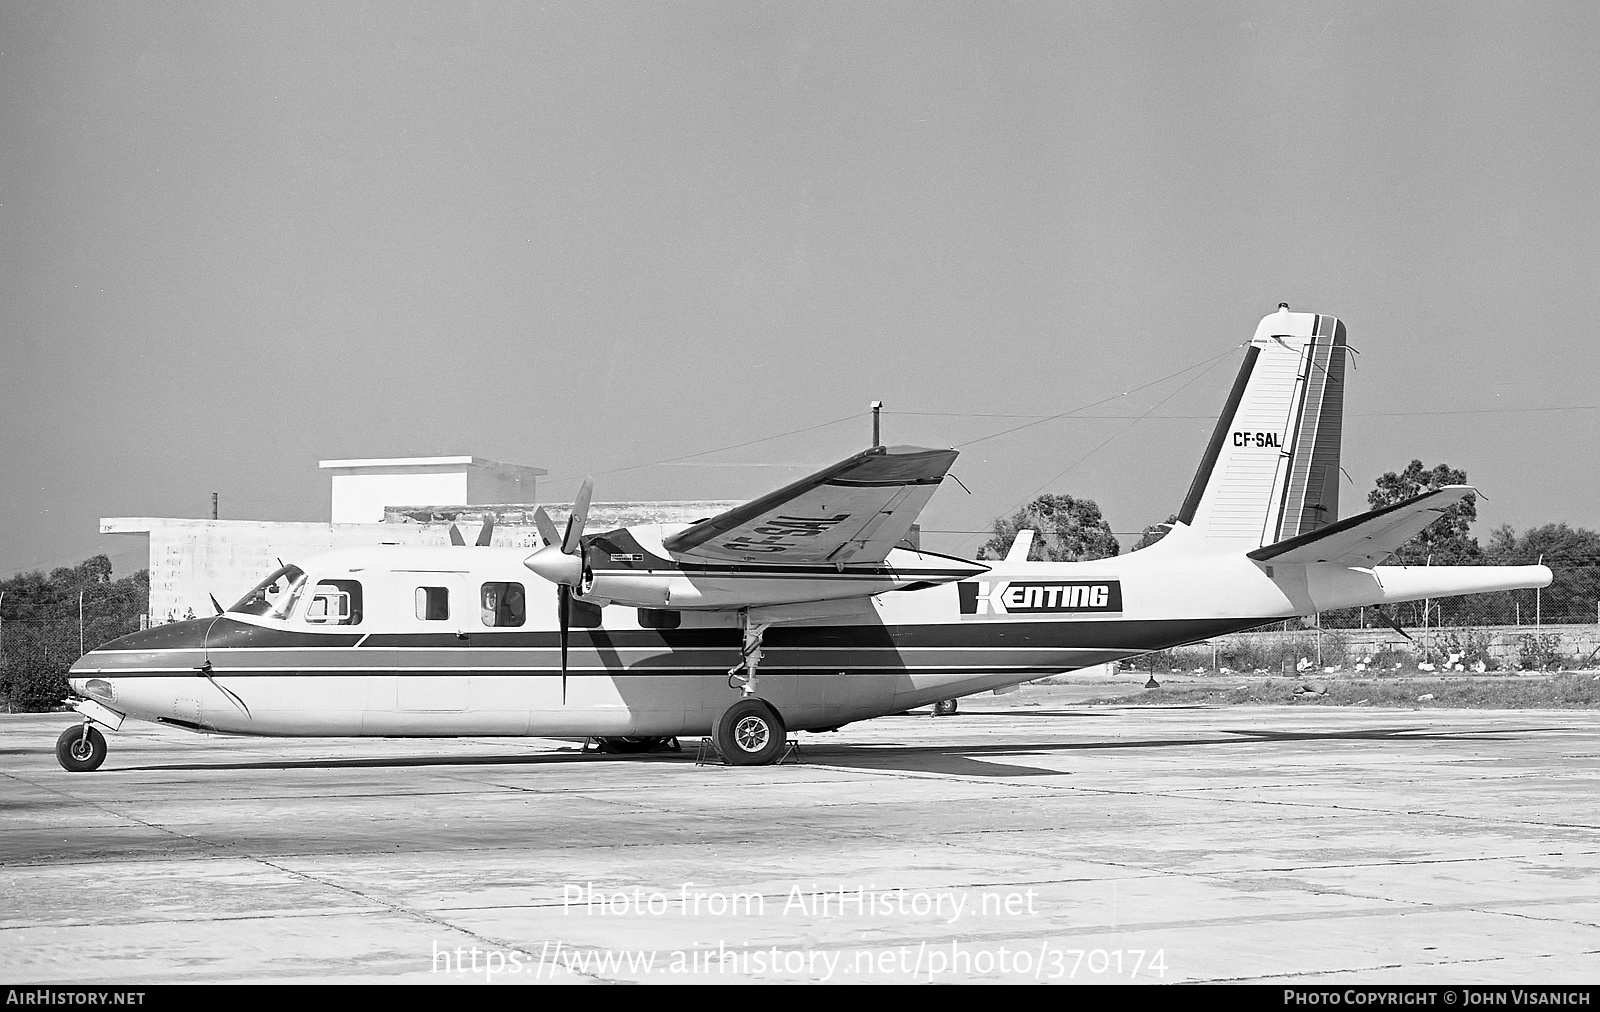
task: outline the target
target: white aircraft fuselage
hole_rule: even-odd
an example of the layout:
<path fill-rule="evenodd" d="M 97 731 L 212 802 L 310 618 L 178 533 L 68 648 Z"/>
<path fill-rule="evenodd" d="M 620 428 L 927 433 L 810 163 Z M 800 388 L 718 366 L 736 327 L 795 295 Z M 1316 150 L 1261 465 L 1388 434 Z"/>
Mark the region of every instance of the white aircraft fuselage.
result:
<path fill-rule="evenodd" d="M 1376 564 L 1473 490 L 1451 485 L 1346 520 L 1337 520 L 1345 329 L 1335 318 L 1284 309 L 1262 320 L 1172 531 L 1158 544 L 1122 557 L 1077 563 L 1025 562 L 1026 537 L 1006 560 L 979 563 L 897 546 L 955 458 L 955 451 L 875 447 L 739 508 L 689 526 L 649 525 L 590 535 L 582 530 L 591 485 L 586 483 L 565 536 L 540 514 L 543 549 L 378 546 L 329 552 L 276 572 L 226 613 L 131 634 L 87 653 L 69 674 L 85 730 L 64 733 L 57 755 L 68 769 L 93 769 L 105 755 L 96 727 L 118 728 L 126 716 L 207 732 L 287 736 L 531 736 L 652 739 L 711 733 L 730 761 L 771 762 L 787 730 L 819 730 L 1325 610 L 1548 585 L 1547 567 L 1388 567 Z"/>

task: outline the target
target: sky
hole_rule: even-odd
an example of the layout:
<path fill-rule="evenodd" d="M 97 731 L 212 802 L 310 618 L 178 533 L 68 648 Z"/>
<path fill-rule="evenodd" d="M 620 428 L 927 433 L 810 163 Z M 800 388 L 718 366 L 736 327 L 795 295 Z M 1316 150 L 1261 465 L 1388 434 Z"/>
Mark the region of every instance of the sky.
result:
<path fill-rule="evenodd" d="M 1119 533 L 1162 520 L 1178 508 L 1257 321 L 1280 303 L 1344 319 L 1356 355 L 1346 398 L 1344 516 L 1361 510 L 1377 475 L 1417 459 L 1462 468 L 1483 493 L 1475 533 L 1559 521 L 1600 528 L 1600 483 L 1591 467 L 1600 409 L 1591 302 L 1600 271 L 1600 4 L 1426 3 L 240 3 L 0 4 L 0 576 L 111 554 L 119 575 L 144 566 L 144 539 L 97 534 L 99 517 L 207 517 L 216 491 L 224 519 L 327 520 L 330 458 L 469 454 L 549 469 L 539 498 L 560 503 L 593 473 L 597 500 L 751 498 L 870 445 L 869 401 L 883 400 L 885 442 L 960 448 L 954 475 L 922 515 L 926 547 L 970 556 L 991 523 L 1044 491 L 1094 498 Z"/>

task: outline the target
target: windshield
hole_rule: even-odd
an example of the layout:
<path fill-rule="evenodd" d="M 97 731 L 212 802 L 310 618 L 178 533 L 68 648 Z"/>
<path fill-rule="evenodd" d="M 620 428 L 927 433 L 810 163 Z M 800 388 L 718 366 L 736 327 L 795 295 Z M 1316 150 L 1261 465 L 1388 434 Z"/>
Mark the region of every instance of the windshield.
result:
<path fill-rule="evenodd" d="M 288 616 L 306 583 L 306 574 L 297 566 L 287 565 L 278 569 L 258 584 L 228 610 L 230 612 L 283 619 Z"/>

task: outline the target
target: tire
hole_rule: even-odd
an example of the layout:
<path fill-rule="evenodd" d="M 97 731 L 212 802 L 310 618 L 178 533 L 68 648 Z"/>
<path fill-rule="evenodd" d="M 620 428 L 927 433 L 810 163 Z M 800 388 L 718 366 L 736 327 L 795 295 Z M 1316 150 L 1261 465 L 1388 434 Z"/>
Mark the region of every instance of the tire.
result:
<path fill-rule="evenodd" d="M 603 744 L 613 752 L 621 754 L 640 754 L 650 752 L 662 746 L 668 740 L 660 737 L 608 737 L 600 739 Z"/>
<path fill-rule="evenodd" d="M 958 711 L 958 701 L 954 699 L 936 701 L 933 710 L 933 716 L 947 716 L 956 715 Z"/>
<path fill-rule="evenodd" d="M 713 742 L 725 761 L 731 765 L 763 765 L 773 763 L 781 757 L 787 740 L 787 730 L 781 718 L 771 705 L 757 697 L 738 700 L 721 715 L 716 726 Z"/>
<path fill-rule="evenodd" d="M 93 726 L 78 725 L 67 729 L 59 736 L 56 746 L 56 756 L 62 768 L 70 772 L 88 772 L 98 769 L 107 755 L 107 746 L 103 735 Z"/>

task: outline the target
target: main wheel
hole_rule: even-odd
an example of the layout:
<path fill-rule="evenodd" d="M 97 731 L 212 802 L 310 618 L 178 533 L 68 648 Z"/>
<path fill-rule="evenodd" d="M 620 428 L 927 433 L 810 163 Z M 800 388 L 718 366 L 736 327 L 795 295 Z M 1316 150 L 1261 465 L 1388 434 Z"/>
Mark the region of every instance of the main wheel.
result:
<path fill-rule="evenodd" d="M 956 715 L 958 711 L 958 703 L 955 699 L 936 701 L 933 710 L 933 716 L 945 716 Z"/>
<path fill-rule="evenodd" d="M 770 764 L 780 758 L 787 739 L 787 730 L 781 718 L 771 705 L 759 698 L 745 698 L 734 703 L 719 718 L 713 738 L 713 743 L 726 762 L 732 765 L 757 765 Z"/>
<path fill-rule="evenodd" d="M 652 751 L 665 743 L 668 739 L 660 737 L 607 737 L 600 740 L 613 752 L 625 754 L 638 754 Z"/>
<path fill-rule="evenodd" d="M 65 770 L 72 772 L 87 772 L 99 768 L 107 755 L 107 746 L 103 735 L 91 725 L 79 725 L 67 729 L 59 737 L 55 748 L 58 761 Z"/>

